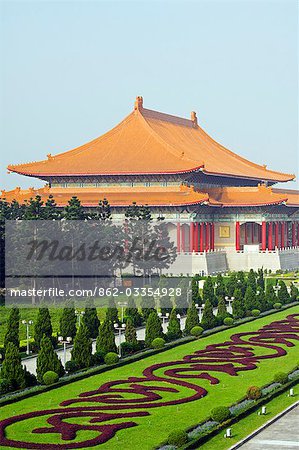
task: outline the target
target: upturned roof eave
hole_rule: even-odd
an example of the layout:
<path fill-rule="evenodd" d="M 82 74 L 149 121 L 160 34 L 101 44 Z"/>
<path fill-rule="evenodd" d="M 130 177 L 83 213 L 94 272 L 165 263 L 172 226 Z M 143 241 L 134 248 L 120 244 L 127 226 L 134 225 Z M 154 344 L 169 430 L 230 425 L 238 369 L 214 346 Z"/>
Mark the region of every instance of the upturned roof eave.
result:
<path fill-rule="evenodd" d="M 136 171 L 127 171 L 129 172 L 122 171 L 95 173 L 89 173 L 85 172 L 81 173 L 79 172 L 69 173 L 71 172 L 65 173 L 54 173 L 44 172 L 40 173 L 36 172 L 28 172 L 15 169 L 13 166 L 8 166 L 6 170 L 19 174 L 39 178 L 37 177 L 65 176 L 63 177 L 82 176 L 98 176 L 121 175 L 151 175 L 176 174 L 196 172 L 204 166 L 202 165 L 188 169 L 179 170 L 159 171 L 144 172 Z"/>
<path fill-rule="evenodd" d="M 143 172 L 139 171 L 115 171 L 103 172 L 99 173 L 77 172 L 69 173 L 63 172 L 59 173 L 47 172 L 27 172 L 23 170 L 18 170 L 12 166 L 8 166 L 7 169 L 11 172 L 23 175 L 38 178 L 49 177 L 58 177 L 87 176 L 85 177 L 94 176 L 111 176 L 146 175 L 172 175 L 196 172 L 201 171 L 206 175 L 216 176 L 220 177 L 259 181 L 263 180 L 275 183 L 282 182 L 286 182 L 294 180 L 295 175 L 291 174 L 286 174 L 286 178 L 282 179 L 278 178 L 262 177 L 251 177 L 243 175 L 239 175 L 228 173 L 219 173 L 205 170 L 203 165 L 202 165 L 188 169 L 176 170 L 152 171 L 148 172 L 148 171 Z"/>

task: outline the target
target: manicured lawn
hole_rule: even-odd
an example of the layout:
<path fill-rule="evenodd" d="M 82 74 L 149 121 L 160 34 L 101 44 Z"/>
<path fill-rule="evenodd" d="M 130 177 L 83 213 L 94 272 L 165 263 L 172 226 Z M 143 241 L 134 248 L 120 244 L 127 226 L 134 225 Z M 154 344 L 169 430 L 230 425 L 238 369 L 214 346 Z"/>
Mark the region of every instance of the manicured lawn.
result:
<path fill-rule="evenodd" d="M 0 347 L 3 346 L 4 340 L 5 335 L 7 327 L 7 322 L 10 312 L 10 308 L 6 308 L 2 306 L 0 309 Z M 62 312 L 62 308 L 49 308 L 53 330 L 53 334 L 56 335 L 59 331 L 59 327 L 60 319 Z M 21 320 L 31 320 L 35 323 L 38 312 L 38 308 L 20 308 L 20 316 Z M 26 345 L 26 326 L 20 324 L 20 337 L 21 345 Z M 99 317 L 101 321 L 105 318 L 106 309 L 102 308 L 97 308 L 97 312 Z M 30 329 L 30 334 L 33 335 L 34 327 L 33 325 Z"/>
<path fill-rule="evenodd" d="M 174 378 L 172 374 L 166 373 L 167 370 L 190 367 L 190 363 L 181 361 L 171 366 L 171 362 L 180 360 L 187 355 L 191 355 L 196 351 L 205 349 L 207 345 L 220 344 L 229 340 L 231 336 L 241 332 L 253 332 L 265 325 L 299 312 L 298 306 L 272 315 L 178 347 L 123 367 L 116 368 L 106 373 L 96 375 L 49 392 L 2 407 L 0 411 L 0 420 L 16 415 L 59 407 L 59 403 L 68 399 L 76 399 L 80 393 L 98 388 L 104 383 L 116 380 L 126 380 L 120 387 L 132 390 L 116 394 L 124 396 L 125 400 L 115 399 L 115 406 L 111 405 L 111 397 L 106 404 L 102 397 L 102 403 L 96 403 L 92 397 L 89 403 L 82 402 L 60 407 L 61 413 L 65 408 L 93 406 L 93 413 L 96 407 L 103 409 L 108 406 L 107 412 L 125 413 L 142 411 L 150 413 L 144 417 L 118 418 L 108 421 L 109 424 L 133 421 L 137 426 L 117 431 L 115 436 L 103 444 L 95 446 L 92 448 L 113 449 L 119 448 L 131 450 L 140 449 L 144 450 L 151 449 L 166 439 L 170 432 L 176 429 L 184 429 L 198 423 L 208 417 L 211 409 L 217 405 L 230 405 L 240 399 L 245 393 L 248 386 L 253 385 L 261 386 L 271 381 L 275 372 L 292 370 L 298 360 L 298 341 L 289 339 L 297 346 L 287 347 L 285 343 L 276 343 L 273 347 L 287 350 L 287 355 L 279 357 L 272 357 L 258 361 L 258 357 L 267 354 L 273 355 L 277 350 L 263 348 L 257 343 L 243 344 L 244 348 L 253 347 L 257 369 L 240 371 L 236 377 L 224 372 L 205 369 L 198 370 L 193 366 L 187 374 L 190 378 Z M 50 426 L 45 420 L 50 416 L 42 416 L 21 421 L 7 427 L 7 438 L 35 442 L 42 448 L 48 448 L 41 443 L 71 443 L 73 448 L 74 443 L 96 438 L 100 433 L 94 430 L 80 430 L 74 440 L 62 441 L 59 434 L 48 433 L 44 434 L 29 432 L 34 428 Z M 144 397 L 145 391 L 139 391 L 131 387 L 139 383 L 136 379 L 127 381 L 127 377 L 142 377 L 142 372 L 152 364 L 168 363 L 163 367 L 158 367 L 151 372 L 156 378 L 144 380 L 150 394 L 159 393 L 162 399 L 148 400 L 149 406 L 160 405 L 160 407 L 147 407 L 137 408 L 137 400 Z M 189 384 L 206 389 L 207 395 L 194 401 L 185 400 L 196 393 Z M 89 417 L 68 418 L 66 422 L 90 425 L 90 414 Z M 203 372 L 219 379 L 219 384 L 210 384 L 209 379 L 197 378 Z M 134 400 L 134 409 L 119 409 L 120 401 L 125 402 L 125 408 L 129 399 Z M 153 387 L 174 388 L 177 391 L 155 391 Z M 160 404 L 170 401 L 175 403 L 164 407 Z M 175 380 L 183 383 L 180 385 L 174 384 Z M 241 367 L 240 363 L 235 363 L 234 367 Z M 156 380 L 157 375 L 162 380 Z M 183 399 L 184 403 L 177 403 Z"/>
<path fill-rule="evenodd" d="M 288 397 L 288 392 L 283 393 L 265 404 L 267 408 L 267 415 L 258 415 L 257 412 L 254 412 L 238 422 L 232 425 L 232 438 L 228 439 L 224 438 L 224 431 L 219 432 L 217 435 L 204 444 L 200 445 L 200 450 L 226 450 L 241 440 L 260 427 L 265 423 L 294 403 L 298 401 L 299 395 L 298 396 L 299 383 L 294 388 L 297 393 L 294 397 Z"/>

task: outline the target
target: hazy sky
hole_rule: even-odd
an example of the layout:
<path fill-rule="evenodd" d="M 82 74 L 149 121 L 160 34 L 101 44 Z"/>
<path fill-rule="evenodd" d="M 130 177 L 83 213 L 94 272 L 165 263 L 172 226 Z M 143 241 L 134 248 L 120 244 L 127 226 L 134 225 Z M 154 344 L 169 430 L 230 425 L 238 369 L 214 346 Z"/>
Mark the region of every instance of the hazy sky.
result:
<path fill-rule="evenodd" d="M 47 153 L 54 154 L 78 146 L 106 132 L 132 110 L 136 95 L 143 95 L 145 107 L 189 118 L 191 109 L 197 111 L 200 125 L 219 142 L 243 156 L 273 169 L 293 173 L 298 171 L 298 72 L 297 59 L 298 5 L 296 0 L 268 1 L 117 1 L 23 1 L 1 0 L 1 143 L 0 188 L 10 189 L 16 187 L 41 186 L 38 180 L 6 173 L 7 164 L 45 159 Z M 286 187 L 295 188 L 296 184 L 292 181 Z"/>

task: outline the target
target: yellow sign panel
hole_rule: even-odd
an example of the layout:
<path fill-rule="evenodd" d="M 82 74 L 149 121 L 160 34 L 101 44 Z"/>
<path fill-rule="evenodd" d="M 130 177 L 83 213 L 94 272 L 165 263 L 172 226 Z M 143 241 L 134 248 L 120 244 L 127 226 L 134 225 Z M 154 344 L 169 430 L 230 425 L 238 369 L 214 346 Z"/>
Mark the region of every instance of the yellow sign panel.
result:
<path fill-rule="evenodd" d="M 229 238 L 230 236 L 230 227 L 228 226 L 220 226 L 219 229 L 219 237 L 222 238 Z"/>

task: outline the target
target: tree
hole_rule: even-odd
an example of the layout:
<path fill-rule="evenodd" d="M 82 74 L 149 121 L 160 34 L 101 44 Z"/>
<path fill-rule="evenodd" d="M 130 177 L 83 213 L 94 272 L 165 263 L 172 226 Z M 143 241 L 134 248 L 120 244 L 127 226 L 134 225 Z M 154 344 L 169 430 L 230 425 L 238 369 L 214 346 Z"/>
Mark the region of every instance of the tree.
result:
<path fill-rule="evenodd" d="M 10 210 L 11 208 L 9 204 L 5 199 L 1 198 L 0 201 L 0 285 L 1 289 L 4 288 L 5 284 L 5 220 L 10 218 Z M 5 295 L 1 294 L 1 306 L 4 302 L 4 296 Z"/>
<path fill-rule="evenodd" d="M 182 336 L 182 331 L 180 325 L 180 320 L 177 316 L 176 309 L 174 308 L 171 312 L 168 325 L 167 332 L 167 336 L 169 340 L 173 340 L 178 339 Z"/>
<path fill-rule="evenodd" d="M 189 288 L 189 278 L 185 277 L 182 277 L 177 287 L 181 291 L 181 295 L 176 295 L 175 300 L 176 312 L 182 315 L 186 315 L 189 304 L 187 304 Z"/>
<path fill-rule="evenodd" d="M 173 306 L 172 302 L 172 298 L 168 295 L 161 295 L 162 293 L 166 293 L 167 294 L 169 286 L 170 280 L 170 279 L 164 276 L 161 276 L 157 287 L 160 294 L 160 308 L 162 315 L 164 316 L 171 313 Z"/>
<path fill-rule="evenodd" d="M 143 206 L 138 206 L 135 201 L 133 204 L 126 208 L 125 217 L 127 218 L 126 223 L 126 240 L 128 245 L 130 260 L 133 270 L 134 276 L 138 271 L 142 273 L 144 278 L 151 273 L 153 266 L 152 261 L 148 261 L 144 258 L 149 248 L 151 242 L 155 241 L 156 234 L 151 225 L 152 218 L 149 207 Z"/>
<path fill-rule="evenodd" d="M 146 324 L 145 335 L 145 343 L 146 347 L 150 347 L 153 340 L 158 337 L 163 339 L 163 331 L 160 319 L 157 314 L 156 309 L 149 314 Z"/>
<path fill-rule="evenodd" d="M 111 208 L 109 203 L 107 199 L 105 198 L 102 200 L 100 200 L 96 211 L 95 219 L 104 221 L 109 220 L 111 220 L 112 217 L 111 212 Z"/>
<path fill-rule="evenodd" d="M 218 297 L 218 303 L 220 298 L 225 298 L 226 292 L 225 284 L 224 283 L 223 276 L 220 274 L 218 274 L 216 278 L 216 287 L 215 292 L 217 299 Z"/>
<path fill-rule="evenodd" d="M 238 271 L 237 274 L 237 287 L 241 289 L 242 293 L 243 297 L 244 296 L 246 291 L 247 285 L 244 272 L 242 271 Z"/>
<path fill-rule="evenodd" d="M 217 317 L 219 324 L 223 324 L 222 323 L 224 319 L 225 318 L 229 316 L 229 314 L 227 311 L 225 299 L 223 297 L 219 297 L 218 300 Z"/>
<path fill-rule="evenodd" d="M 114 299 L 111 297 L 109 297 L 108 303 L 108 307 L 106 313 L 106 319 L 112 322 L 113 323 L 117 323 L 119 322 L 118 315 L 118 310 L 116 307 Z"/>
<path fill-rule="evenodd" d="M 265 291 L 260 288 L 257 291 L 257 305 L 259 310 L 263 312 L 268 310 L 271 308 L 271 304 L 267 301 L 267 298 L 264 292 Z"/>
<path fill-rule="evenodd" d="M 40 343 L 43 336 L 44 335 L 49 338 L 52 339 L 52 332 L 53 332 L 49 310 L 47 307 L 40 307 L 38 312 L 37 317 L 34 328 L 34 340 L 37 347 L 38 348 L 40 348 Z"/>
<path fill-rule="evenodd" d="M 134 327 L 132 319 L 128 318 L 126 322 L 125 335 L 125 341 L 131 344 L 137 345 L 137 335 L 135 327 Z"/>
<path fill-rule="evenodd" d="M 125 311 L 125 315 L 126 317 L 131 319 L 134 326 L 135 327 L 140 326 L 142 323 L 142 318 L 137 308 L 133 297 L 131 296 L 128 298 L 127 307 Z"/>
<path fill-rule="evenodd" d="M 153 238 L 156 242 L 155 248 L 159 250 L 159 254 L 163 257 L 155 258 L 151 261 L 152 269 L 155 269 L 161 275 L 163 269 L 168 269 L 175 260 L 177 256 L 176 248 L 174 243 L 169 234 L 168 224 L 161 219 L 157 223 L 154 227 L 154 231 Z"/>
<path fill-rule="evenodd" d="M 12 342 L 19 350 L 19 331 L 20 313 L 18 308 L 17 307 L 13 307 L 10 312 L 8 319 L 7 325 L 7 329 L 4 340 L 4 349 L 6 349 L 9 342 Z"/>
<path fill-rule="evenodd" d="M 286 304 L 290 302 L 290 298 L 289 294 L 287 290 L 286 283 L 285 285 L 284 281 L 280 280 L 279 283 L 280 288 L 278 291 L 278 298 L 281 304 Z"/>
<path fill-rule="evenodd" d="M 74 338 L 76 334 L 77 331 L 76 326 L 76 322 L 77 320 L 74 307 L 74 303 L 72 301 L 68 301 L 67 300 L 66 305 L 63 309 L 62 314 L 60 318 L 60 332 L 61 336 L 65 339 L 68 337 Z"/>
<path fill-rule="evenodd" d="M 97 338 L 99 330 L 100 322 L 100 321 L 97 314 L 97 310 L 92 300 L 88 300 L 86 304 L 85 313 L 82 320 L 83 324 L 87 327 L 88 333 L 90 338 L 95 339 Z"/>
<path fill-rule="evenodd" d="M 233 317 L 237 319 L 242 318 L 246 316 L 246 313 L 244 305 L 243 297 L 241 289 L 237 289 L 239 288 L 235 289 L 233 296 L 234 296 L 234 300 L 232 303 L 232 305 Z"/>
<path fill-rule="evenodd" d="M 237 284 L 237 277 L 235 273 L 231 274 L 227 282 L 226 289 L 227 287 L 227 295 L 230 297 L 232 297 L 234 294 L 235 289 L 238 287 Z"/>
<path fill-rule="evenodd" d="M 6 349 L 5 358 L 2 365 L 1 372 L 1 378 L 7 380 L 12 388 L 14 389 L 25 388 L 25 374 L 21 362 L 21 358 L 19 352 L 19 348 L 12 342 L 8 342 Z"/>
<path fill-rule="evenodd" d="M 208 276 L 208 277 L 205 282 L 203 288 L 203 301 L 205 304 L 207 300 L 209 300 L 213 306 L 217 306 L 217 299 L 214 292 L 214 287 L 212 277 Z"/>
<path fill-rule="evenodd" d="M 54 350 L 51 340 L 48 336 L 44 335 L 43 336 L 40 342 L 40 349 L 37 358 L 37 363 L 36 370 L 37 378 L 39 382 L 43 382 L 43 375 L 48 371 L 52 371 L 58 374 L 58 376 L 62 376 L 64 374 L 64 370 L 61 362 L 57 355 L 57 354 Z"/>
<path fill-rule="evenodd" d="M 68 203 L 65 207 L 63 213 L 63 217 L 68 220 L 84 220 L 86 216 L 84 210 L 83 206 L 81 204 L 80 200 L 75 196 L 73 196 L 68 202 Z"/>
<path fill-rule="evenodd" d="M 141 305 L 142 315 L 144 319 L 145 322 L 147 322 L 148 318 L 151 313 L 155 311 L 155 300 L 153 296 L 143 296 L 141 301 Z"/>
<path fill-rule="evenodd" d="M 73 348 L 71 352 L 71 360 L 75 362 L 79 368 L 91 367 L 92 363 L 92 342 L 90 338 L 90 332 L 85 324 L 82 322 L 77 332 L 76 336 L 74 340 L 74 344 Z"/>
<path fill-rule="evenodd" d="M 41 196 L 37 195 L 36 194 L 35 198 L 30 198 L 30 199 L 26 204 L 25 206 L 24 217 L 25 220 L 34 220 L 41 219 L 42 217 L 42 213 L 43 201 L 41 200 Z"/>
<path fill-rule="evenodd" d="M 192 300 L 194 303 L 198 303 L 197 302 L 199 291 L 199 289 L 197 277 L 194 276 L 191 280 L 191 286 L 192 296 Z"/>
<path fill-rule="evenodd" d="M 247 279 L 247 283 L 249 287 L 250 286 L 255 293 L 257 289 L 256 277 L 256 274 L 253 269 L 250 269 Z"/>
<path fill-rule="evenodd" d="M 106 318 L 100 326 L 99 329 L 99 334 L 97 338 L 96 345 L 96 351 L 101 353 L 106 354 L 109 352 L 113 352 L 115 353 L 117 352 L 117 348 L 115 342 L 114 328 L 112 322 Z"/>
<path fill-rule="evenodd" d="M 252 286 L 248 286 L 245 293 L 244 300 L 244 306 L 246 311 L 250 312 L 254 309 L 259 309 L 259 305 L 258 303 L 256 294 L 251 287 Z"/>
<path fill-rule="evenodd" d="M 195 304 L 200 303 L 201 305 L 201 297 L 199 292 L 198 279 L 196 276 L 194 276 L 191 281 L 192 300 Z"/>
<path fill-rule="evenodd" d="M 52 194 L 50 194 L 44 205 L 43 210 L 43 218 L 46 220 L 51 220 L 55 219 L 55 220 L 59 219 L 61 214 L 59 208 L 58 210 L 57 205 Z"/>
<path fill-rule="evenodd" d="M 291 282 L 290 289 L 290 297 L 292 302 L 296 301 L 298 299 L 299 291 L 297 287 L 292 283 Z"/>
<path fill-rule="evenodd" d="M 192 302 L 191 306 L 188 308 L 187 315 L 185 323 L 185 326 L 184 333 L 188 335 L 189 334 L 190 334 L 192 328 L 196 326 L 199 326 L 200 322 L 199 319 L 198 312 L 194 303 Z"/>
<path fill-rule="evenodd" d="M 258 269 L 258 273 L 257 284 L 260 289 L 261 290 L 265 291 L 265 287 L 264 274 L 263 269 Z"/>
<path fill-rule="evenodd" d="M 213 311 L 213 306 L 210 300 L 208 299 L 207 299 L 204 305 L 204 307 L 202 317 L 201 324 L 204 329 L 209 329 L 214 328 L 217 324 L 217 318 L 214 316 Z"/>
<path fill-rule="evenodd" d="M 268 304 L 272 307 L 277 302 L 277 298 L 276 294 L 274 290 L 273 284 L 272 284 L 268 282 L 266 288 L 266 300 Z"/>

